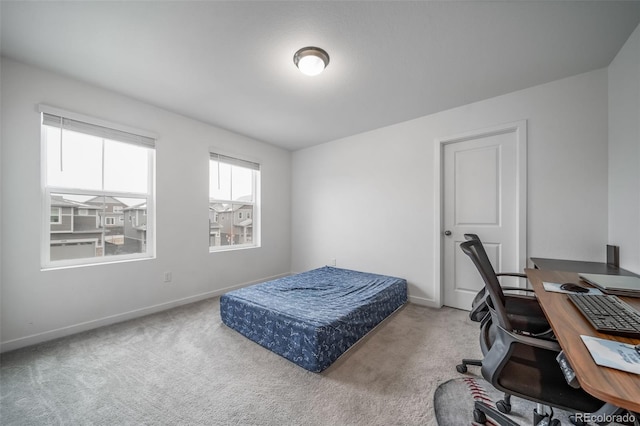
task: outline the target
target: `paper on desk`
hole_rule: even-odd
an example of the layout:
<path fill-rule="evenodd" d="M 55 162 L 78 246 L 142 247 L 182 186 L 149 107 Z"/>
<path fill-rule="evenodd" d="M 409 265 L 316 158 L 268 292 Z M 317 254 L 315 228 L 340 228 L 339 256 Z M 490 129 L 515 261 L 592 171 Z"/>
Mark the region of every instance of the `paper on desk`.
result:
<path fill-rule="evenodd" d="M 589 351 L 596 364 L 636 374 L 640 374 L 640 354 L 635 350 L 634 345 L 605 339 L 598 338 L 591 336 L 581 335 L 582 340 Z"/>
<path fill-rule="evenodd" d="M 558 283 L 547 282 L 543 282 L 543 286 L 546 291 L 562 293 L 573 294 L 595 295 L 599 295 L 603 294 L 599 289 L 595 288 L 590 288 L 586 287 L 590 291 L 581 293 L 577 293 L 565 290 L 560 288 L 562 284 Z"/>

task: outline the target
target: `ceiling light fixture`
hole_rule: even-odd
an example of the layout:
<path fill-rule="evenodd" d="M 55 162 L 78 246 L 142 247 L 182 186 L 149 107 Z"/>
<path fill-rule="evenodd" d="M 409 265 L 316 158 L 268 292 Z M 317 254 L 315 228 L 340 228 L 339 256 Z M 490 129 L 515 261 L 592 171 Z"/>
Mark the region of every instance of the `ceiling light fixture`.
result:
<path fill-rule="evenodd" d="M 321 48 L 308 46 L 300 49 L 294 54 L 293 60 L 295 64 L 304 75 L 313 76 L 320 74 L 329 63 L 329 56 L 327 52 Z"/>

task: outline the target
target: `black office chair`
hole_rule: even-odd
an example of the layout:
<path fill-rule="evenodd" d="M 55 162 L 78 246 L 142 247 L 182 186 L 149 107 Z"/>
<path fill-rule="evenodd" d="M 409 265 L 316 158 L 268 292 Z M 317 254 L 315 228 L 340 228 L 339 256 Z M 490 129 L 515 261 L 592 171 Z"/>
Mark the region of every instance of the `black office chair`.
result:
<path fill-rule="evenodd" d="M 482 276 L 488 295 L 487 301 L 490 317 L 483 325 L 481 331 L 481 346 L 489 348 L 482 362 L 482 376 L 496 388 L 510 395 L 514 395 L 541 404 L 574 412 L 594 413 L 600 410 L 618 410 L 614 407 L 610 407 L 581 389 L 576 389 L 568 384 L 556 360 L 561 349 L 557 342 L 519 333 L 512 321 L 505 304 L 506 298 L 503 293 L 498 278 L 480 240 L 469 240 L 460 245 L 463 252 L 469 256 Z M 484 424 L 487 414 L 501 425 L 511 425 L 515 423 L 488 404 L 476 401 L 474 411 L 474 421 Z M 534 424 L 538 424 L 543 418 L 543 414 L 534 411 Z M 559 424 L 556 419 L 550 424 Z"/>
<path fill-rule="evenodd" d="M 515 329 L 525 333 L 541 336 L 550 332 L 551 328 L 537 300 L 534 296 L 528 296 L 516 294 L 505 294 L 504 291 L 511 291 L 528 292 L 533 293 L 533 289 L 514 287 L 500 286 L 500 294 L 506 308 L 507 313 Z M 474 299 L 470 316 L 472 320 L 480 322 L 488 315 L 489 311 L 487 304 L 488 293 L 485 286 L 478 293 Z M 506 276 L 522 278 L 526 278 L 526 274 L 520 273 L 495 273 L 496 277 Z M 477 234 L 468 233 L 463 235 L 467 241 L 481 241 Z"/>
<path fill-rule="evenodd" d="M 511 322 L 520 333 L 532 335 L 539 337 L 552 338 L 552 330 L 536 298 L 532 296 L 505 294 L 504 291 L 514 291 L 533 292 L 532 289 L 502 286 L 500 290 Z M 489 295 L 484 286 L 474 298 L 469 316 L 472 321 L 482 323 L 489 318 L 489 309 L 487 303 Z M 461 363 L 456 366 L 456 370 L 461 373 L 467 373 L 467 365 L 482 366 L 482 360 L 474 359 L 463 359 Z M 504 401 L 500 402 L 499 409 L 506 414 L 510 411 L 510 398 L 506 395 Z M 526 278 L 526 274 L 518 273 L 496 273 L 497 277 L 504 276 Z M 481 241 L 477 234 L 463 234 L 467 241 Z M 488 347 L 481 347 L 483 355 L 488 351 Z"/>

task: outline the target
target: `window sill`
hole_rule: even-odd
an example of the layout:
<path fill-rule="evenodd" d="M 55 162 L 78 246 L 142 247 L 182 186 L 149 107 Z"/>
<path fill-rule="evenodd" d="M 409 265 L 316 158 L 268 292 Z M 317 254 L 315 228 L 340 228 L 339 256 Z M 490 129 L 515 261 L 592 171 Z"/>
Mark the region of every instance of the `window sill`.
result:
<path fill-rule="evenodd" d="M 40 270 L 44 272 L 49 271 L 69 269 L 99 266 L 104 265 L 108 265 L 141 261 L 151 260 L 155 260 L 157 258 L 154 256 L 148 256 L 142 257 L 129 258 L 97 262 L 96 261 L 84 263 L 66 264 L 55 264 L 44 266 L 42 266 Z"/>
<path fill-rule="evenodd" d="M 212 253 L 216 253 L 234 251 L 238 251 L 243 250 L 260 248 L 260 245 L 235 245 L 231 246 L 225 246 L 213 247 L 209 247 L 209 252 Z"/>

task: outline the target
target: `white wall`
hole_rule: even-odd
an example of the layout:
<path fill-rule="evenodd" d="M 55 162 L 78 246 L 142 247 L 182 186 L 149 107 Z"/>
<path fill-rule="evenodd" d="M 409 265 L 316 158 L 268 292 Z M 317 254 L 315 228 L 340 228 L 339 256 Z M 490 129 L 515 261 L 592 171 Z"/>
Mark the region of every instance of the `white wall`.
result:
<path fill-rule="evenodd" d="M 1 65 L 2 107 L 2 289 L 2 348 L 6 350 L 220 293 L 227 288 L 285 274 L 290 271 L 290 152 L 159 109 L 111 92 L 3 58 Z M 159 135 L 156 152 L 157 164 L 157 259 L 151 260 L 56 270 L 40 271 L 40 254 L 41 192 L 40 187 L 40 124 L 36 106 L 43 103 L 121 124 L 151 131 Z M 208 253 L 208 149 L 212 146 L 260 161 L 262 165 L 262 248 L 220 253 Z M 163 283 L 164 271 L 173 271 L 173 283 Z"/>
<path fill-rule="evenodd" d="M 524 119 L 528 121 L 528 256 L 563 258 L 600 261 L 605 259 L 605 245 L 607 241 L 607 72 L 603 69 L 546 84 L 295 152 L 292 165 L 292 212 L 293 219 L 292 270 L 300 271 L 326 264 L 335 257 L 338 266 L 404 277 L 408 280 L 411 301 L 433 305 L 437 284 L 434 279 L 434 213 L 439 207 L 434 195 L 435 140 L 477 129 Z"/>
<path fill-rule="evenodd" d="M 1 63 L 2 112 L 0 228 L 2 349 L 6 350 L 213 295 L 235 286 L 327 264 L 335 257 L 339 266 L 407 277 L 413 302 L 432 304 L 437 284 L 434 280 L 434 214 L 437 204 L 434 194 L 435 139 L 525 118 L 528 122 L 528 255 L 602 261 L 606 242 L 620 245 L 622 266 L 640 273 L 640 30 L 636 30 L 608 69 L 595 71 L 302 150 L 291 154 L 275 147 L 198 122 L 83 83 L 5 59 Z M 157 151 L 157 259 L 153 260 L 50 271 L 40 271 L 40 145 L 38 115 L 34 105 L 45 103 L 160 134 Z M 212 146 L 260 160 L 263 167 L 263 245 L 261 249 L 209 254 L 207 247 L 207 151 Z M 162 283 L 164 271 L 173 271 L 173 284 Z"/>
<path fill-rule="evenodd" d="M 609 100 L 609 243 L 620 246 L 620 264 L 624 268 L 640 274 L 640 26 L 638 26 L 608 68 Z"/>

